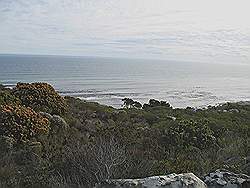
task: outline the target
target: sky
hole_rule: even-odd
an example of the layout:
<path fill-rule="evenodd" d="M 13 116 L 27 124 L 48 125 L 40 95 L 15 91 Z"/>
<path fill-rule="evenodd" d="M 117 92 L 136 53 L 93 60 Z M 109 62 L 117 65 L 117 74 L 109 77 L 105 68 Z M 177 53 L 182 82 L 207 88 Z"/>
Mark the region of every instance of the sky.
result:
<path fill-rule="evenodd" d="M 250 0 L 0 0 L 0 54 L 33 54 L 56 55 L 96 56 L 113 57 L 142 58 L 176 60 L 206 62 L 239 63 L 246 63 L 250 64 Z"/>

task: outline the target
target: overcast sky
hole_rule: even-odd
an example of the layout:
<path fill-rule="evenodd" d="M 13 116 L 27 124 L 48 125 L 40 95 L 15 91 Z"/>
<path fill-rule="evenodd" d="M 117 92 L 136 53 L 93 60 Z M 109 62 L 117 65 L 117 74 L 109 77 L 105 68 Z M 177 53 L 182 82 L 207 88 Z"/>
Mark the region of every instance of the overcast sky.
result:
<path fill-rule="evenodd" d="M 150 58 L 195 61 L 213 62 L 250 63 L 250 0 L 0 0 L 0 54 L 12 53 L 25 54 L 50 54 L 117 57 L 142 58 Z"/>

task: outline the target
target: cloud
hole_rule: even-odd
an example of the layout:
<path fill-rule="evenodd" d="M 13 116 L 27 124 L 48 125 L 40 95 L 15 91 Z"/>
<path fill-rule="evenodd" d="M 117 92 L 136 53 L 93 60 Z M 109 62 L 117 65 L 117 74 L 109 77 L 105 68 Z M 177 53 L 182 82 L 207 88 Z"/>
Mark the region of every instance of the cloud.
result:
<path fill-rule="evenodd" d="M 186 1 L 176 0 L 119 0 L 115 1 L 109 0 L 102 1 L 94 0 L 35 0 L 31 1 L 23 0 L 14 1 L 8 0 L 0 0 L 0 19 L 1 23 L 0 32 L 0 53 L 53 54 L 74 55 L 103 56 L 142 57 L 166 59 L 206 61 L 222 61 L 241 62 L 248 63 L 250 56 L 250 27 L 247 20 L 250 16 L 250 12 L 245 8 L 249 5 L 248 1 L 228 0 L 217 1 L 193 0 Z"/>

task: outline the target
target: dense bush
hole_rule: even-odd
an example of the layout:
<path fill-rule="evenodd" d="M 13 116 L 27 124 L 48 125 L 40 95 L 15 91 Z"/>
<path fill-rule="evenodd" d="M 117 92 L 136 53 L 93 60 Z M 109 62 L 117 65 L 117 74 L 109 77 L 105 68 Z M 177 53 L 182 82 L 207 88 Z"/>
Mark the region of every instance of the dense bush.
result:
<path fill-rule="evenodd" d="M 8 91 L 1 91 L 0 89 L 0 105 L 13 104 L 20 104 L 21 102 L 19 98 L 18 98 L 14 95 L 13 95 Z"/>
<path fill-rule="evenodd" d="M 48 119 L 44 118 L 33 110 L 31 108 L 18 105 L 17 106 L 13 105 L 1 105 L 0 108 L 0 135 L 2 136 L 6 136 L 14 139 L 17 143 L 29 141 L 30 139 L 38 136 L 42 134 L 48 133 L 49 127 L 49 123 Z"/>
<path fill-rule="evenodd" d="M 37 111 L 43 111 L 54 114 L 62 114 L 66 112 L 67 106 L 65 101 L 63 97 L 62 97 L 56 92 L 52 86 L 46 83 L 30 83 L 32 84 L 24 83 L 18 83 L 13 92 L 21 101 L 24 106 L 30 107 Z"/>
<path fill-rule="evenodd" d="M 176 148 L 178 147 L 183 148 L 187 148 L 191 146 L 196 147 L 202 149 L 207 149 L 211 147 L 215 147 L 217 143 L 212 130 L 207 126 L 207 122 L 205 121 L 184 120 L 167 128 L 165 132 L 165 136 L 167 141 L 166 144 L 170 144 L 172 146 Z"/>

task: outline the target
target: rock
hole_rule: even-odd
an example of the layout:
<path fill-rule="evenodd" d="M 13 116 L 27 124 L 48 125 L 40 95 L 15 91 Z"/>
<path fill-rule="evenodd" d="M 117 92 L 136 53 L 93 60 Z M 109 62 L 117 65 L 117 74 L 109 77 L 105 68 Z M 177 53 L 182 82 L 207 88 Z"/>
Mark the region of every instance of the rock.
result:
<path fill-rule="evenodd" d="M 139 179 L 119 179 L 107 180 L 95 186 L 95 188 L 156 188 L 160 187 L 165 188 L 250 188 L 250 177 L 246 175 L 242 174 L 237 174 L 224 170 L 218 170 L 210 173 L 203 178 L 204 182 L 197 177 L 193 173 L 177 174 L 173 174 L 162 176 L 155 176 Z"/>
<path fill-rule="evenodd" d="M 122 188 L 120 187 L 127 188 L 156 188 L 160 187 L 165 188 L 206 188 L 206 184 L 203 182 L 197 177 L 192 173 L 186 173 L 184 174 L 172 174 L 164 176 L 157 176 L 149 177 L 141 179 L 121 179 L 107 180 L 97 185 L 96 188 Z"/>
<path fill-rule="evenodd" d="M 208 175 L 204 177 L 204 182 L 207 184 L 208 188 L 250 188 L 250 177 L 246 175 L 242 174 L 237 174 L 224 170 L 217 170 L 214 172 L 212 172 L 208 174 Z"/>

